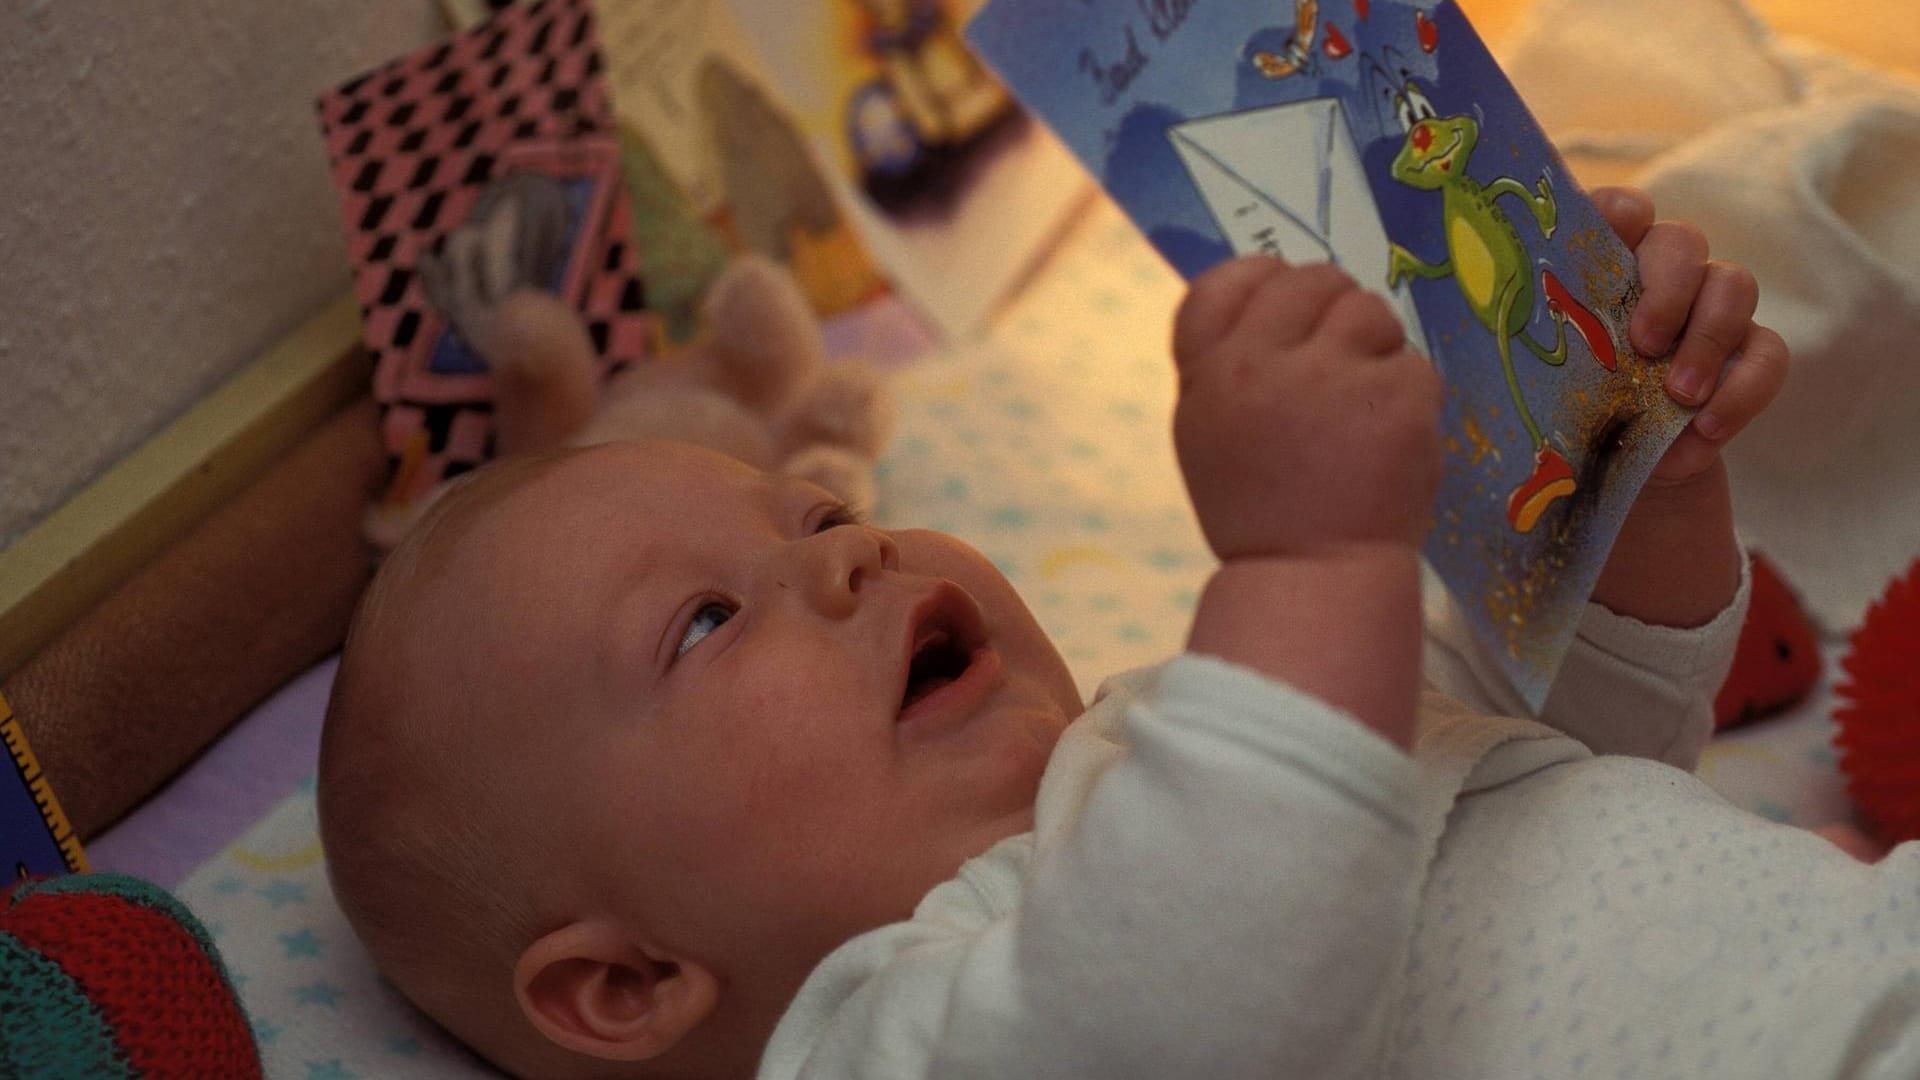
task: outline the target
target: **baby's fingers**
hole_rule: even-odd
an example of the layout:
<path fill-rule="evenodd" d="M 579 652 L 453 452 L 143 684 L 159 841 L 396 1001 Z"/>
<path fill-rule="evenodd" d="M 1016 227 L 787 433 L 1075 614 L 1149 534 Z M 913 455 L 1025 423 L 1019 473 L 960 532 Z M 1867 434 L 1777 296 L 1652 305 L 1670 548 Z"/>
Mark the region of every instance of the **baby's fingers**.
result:
<path fill-rule="evenodd" d="M 1590 192 L 1590 197 L 1601 214 L 1628 249 L 1637 248 L 1654 221 L 1654 205 L 1650 196 L 1640 189 L 1628 186 L 1599 186 Z"/>
<path fill-rule="evenodd" d="M 1660 221 L 1649 227 L 1635 251 L 1643 288 L 1630 325 L 1630 342 L 1643 356 L 1664 357 L 1678 340 L 1691 307 L 1707 273 L 1708 242 L 1702 230 L 1686 222 Z"/>
<path fill-rule="evenodd" d="M 1266 278 L 1247 303 L 1244 314 L 1232 331 L 1258 348 L 1282 348 L 1297 345 L 1313 335 L 1340 303 L 1354 294 L 1353 299 L 1364 302 L 1364 293 L 1346 272 L 1333 263 L 1315 263 L 1287 269 L 1285 273 Z M 1355 305 L 1349 315 L 1362 316 L 1369 310 L 1363 302 Z"/>
<path fill-rule="evenodd" d="M 1700 405 L 1706 402 L 1721 368 L 1753 330 L 1752 317 L 1756 309 L 1760 290 L 1752 273 L 1738 264 L 1718 260 L 1707 263 L 1704 276 L 1692 305 L 1681 341 L 1673 356 L 1665 384 L 1671 394 L 1684 405 Z"/>
<path fill-rule="evenodd" d="M 1728 362 L 1718 387 L 1666 454 L 1654 474 L 1663 480 L 1679 480 L 1695 475 L 1709 466 L 1724 446 L 1766 408 L 1784 386 L 1789 370 L 1789 352 L 1782 338 L 1769 328 L 1752 325 L 1739 351 Z"/>
<path fill-rule="evenodd" d="M 1786 381 L 1789 365 L 1788 349 L 1780 335 L 1765 327 L 1750 323 L 1748 333 L 1739 351 L 1728 362 L 1719 385 L 1694 419 L 1692 427 L 1713 442 L 1723 444 L 1739 432 L 1775 398 Z"/>
<path fill-rule="evenodd" d="M 1321 329 L 1340 344 L 1362 355 L 1381 356 L 1396 352 L 1406 342 L 1404 330 L 1388 303 L 1376 293 L 1356 287 L 1338 295 L 1328 309 L 1321 323 Z"/>
<path fill-rule="evenodd" d="M 1194 280 L 1175 317 L 1172 346 L 1175 360 L 1182 370 L 1224 340 L 1241 319 L 1248 305 L 1264 281 L 1286 272 L 1288 264 L 1276 258 L 1254 256 L 1234 259 L 1211 268 Z"/>

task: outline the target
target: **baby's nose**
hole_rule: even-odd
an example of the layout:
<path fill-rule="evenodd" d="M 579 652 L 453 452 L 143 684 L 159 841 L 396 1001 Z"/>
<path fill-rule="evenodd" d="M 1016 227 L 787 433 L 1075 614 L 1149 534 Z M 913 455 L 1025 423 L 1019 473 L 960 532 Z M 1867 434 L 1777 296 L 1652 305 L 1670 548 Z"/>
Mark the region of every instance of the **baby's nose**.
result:
<path fill-rule="evenodd" d="M 817 611 L 831 618 L 847 618 L 858 608 L 861 590 L 870 587 L 880 573 L 898 568 L 898 550 L 892 538 L 883 532 L 861 525 L 842 525 L 792 543 L 789 550 L 807 602 Z"/>

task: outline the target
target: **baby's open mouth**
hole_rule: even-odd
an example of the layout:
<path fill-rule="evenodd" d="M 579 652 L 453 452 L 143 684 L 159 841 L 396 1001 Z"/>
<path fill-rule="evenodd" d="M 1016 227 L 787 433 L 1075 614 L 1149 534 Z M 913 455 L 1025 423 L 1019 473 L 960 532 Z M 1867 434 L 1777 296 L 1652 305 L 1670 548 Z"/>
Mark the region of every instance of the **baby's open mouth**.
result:
<path fill-rule="evenodd" d="M 979 611 L 972 598 L 956 585 L 947 582 L 917 607 L 912 616 L 899 713 L 903 721 L 930 709 L 943 709 L 942 702 L 951 696 L 941 692 L 963 681 L 984 654 L 991 653 Z"/>
<path fill-rule="evenodd" d="M 923 627 L 914 648 L 902 705 L 903 711 L 942 687 L 955 681 L 963 675 L 971 662 L 971 652 L 960 647 L 949 630 L 942 626 Z"/>

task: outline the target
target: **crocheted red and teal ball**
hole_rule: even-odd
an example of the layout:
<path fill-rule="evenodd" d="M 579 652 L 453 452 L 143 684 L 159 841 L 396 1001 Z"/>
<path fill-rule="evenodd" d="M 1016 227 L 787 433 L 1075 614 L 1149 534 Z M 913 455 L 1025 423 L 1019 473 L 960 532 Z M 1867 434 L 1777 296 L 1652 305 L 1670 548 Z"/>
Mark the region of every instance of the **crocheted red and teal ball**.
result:
<path fill-rule="evenodd" d="M 175 898 L 148 882 L 117 874 L 82 874 L 53 878 L 20 880 L 0 892 L 0 1076 L 27 1078 L 82 1077 L 202 1078 L 261 1077 L 261 1066 L 249 1026 L 206 929 Z"/>

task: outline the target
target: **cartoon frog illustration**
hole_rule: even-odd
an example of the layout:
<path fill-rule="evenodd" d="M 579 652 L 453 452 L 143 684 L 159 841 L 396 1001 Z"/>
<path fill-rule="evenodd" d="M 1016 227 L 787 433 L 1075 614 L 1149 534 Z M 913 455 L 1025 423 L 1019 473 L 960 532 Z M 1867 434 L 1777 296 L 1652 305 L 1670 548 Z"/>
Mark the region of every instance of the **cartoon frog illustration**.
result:
<path fill-rule="evenodd" d="M 1392 244 L 1388 288 L 1396 288 L 1408 277 L 1434 279 L 1451 276 L 1476 318 L 1493 334 L 1512 400 L 1534 446 L 1533 472 L 1510 493 L 1506 510 L 1509 523 L 1517 532 L 1529 532 L 1556 500 L 1572 495 L 1578 486 L 1570 463 L 1542 434 L 1526 402 L 1512 363 L 1512 342 L 1517 339 L 1542 362 L 1558 368 L 1568 357 L 1567 328 L 1570 323 L 1598 362 L 1609 371 L 1616 366 L 1615 348 L 1602 322 L 1574 298 L 1549 269 L 1541 270 L 1541 287 L 1556 334 L 1552 348 L 1541 344 L 1526 330 L 1534 315 L 1532 260 L 1520 234 L 1496 199 L 1512 196 L 1528 209 L 1544 239 L 1553 236 L 1558 213 L 1548 173 L 1531 188 L 1506 175 L 1483 185 L 1468 176 L 1466 167 L 1478 141 L 1479 124 L 1466 114 L 1440 118 L 1422 91 L 1410 79 L 1393 98 L 1406 139 L 1391 167 L 1391 176 L 1409 187 L 1440 192 L 1447 251 L 1444 260 L 1430 264 L 1398 244 Z"/>

